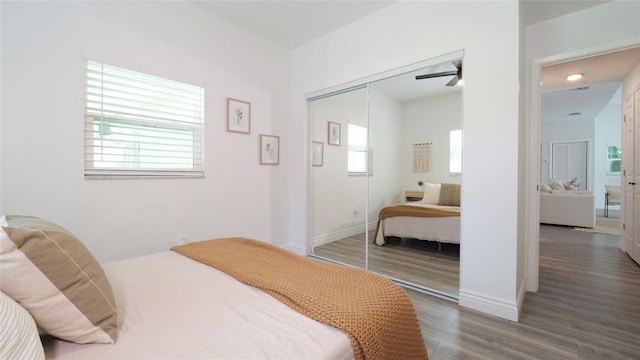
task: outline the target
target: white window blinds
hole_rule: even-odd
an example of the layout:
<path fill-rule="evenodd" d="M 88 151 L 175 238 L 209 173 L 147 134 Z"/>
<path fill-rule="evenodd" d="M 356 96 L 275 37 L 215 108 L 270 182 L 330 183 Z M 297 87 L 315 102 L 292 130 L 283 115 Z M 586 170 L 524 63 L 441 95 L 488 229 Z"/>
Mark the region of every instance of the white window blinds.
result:
<path fill-rule="evenodd" d="M 86 59 L 85 139 L 85 162 L 84 171 L 85 177 L 120 177 L 203 176 L 204 89 L 199 87 L 132 71 Z"/>

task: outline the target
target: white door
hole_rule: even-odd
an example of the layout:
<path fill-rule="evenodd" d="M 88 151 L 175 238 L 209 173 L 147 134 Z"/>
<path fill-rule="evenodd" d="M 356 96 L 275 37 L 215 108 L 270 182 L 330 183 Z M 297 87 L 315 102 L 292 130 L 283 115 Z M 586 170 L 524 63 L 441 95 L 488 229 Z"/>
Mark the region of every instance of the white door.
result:
<path fill-rule="evenodd" d="M 633 242 L 633 252 L 632 257 L 636 262 L 640 263 L 640 231 L 635 231 L 635 224 L 640 224 L 640 156 L 637 156 L 637 150 L 640 149 L 640 90 L 635 91 L 634 128 L 634 138 L 635 136 L 634 147 L 630 151 L 633 158 L 634 168 L 632 184 L 628 184 L 633 193 L 633 205 L 631 210 L 634 214 L 633 219 L 634 219 L 631 231 Z"/>
<path fill-rule="evenodd" d="M 584 190 L 588 189 L 588 141 L 580 141 L 578 142 L 565 142 L 551 143 L 551 178 L 564 183 L 575 179 L 579 187 Z"/>
<path fill-rule="evenodd" d="M 634 133 L 634 96 L 631 96 L 624 100 L 623 128 L 622 157 L 622 166 L 621 189 L 622 196 L 621 203 L 622 222 L 621 237 L 621 248 L 625 251 L 633 258 L 635 253 L 634 248 L 634 218 L 633 193 L 634 187 L 628 183 L 633 183 L 634 163 L 634 142 L 635 138 Z"/>

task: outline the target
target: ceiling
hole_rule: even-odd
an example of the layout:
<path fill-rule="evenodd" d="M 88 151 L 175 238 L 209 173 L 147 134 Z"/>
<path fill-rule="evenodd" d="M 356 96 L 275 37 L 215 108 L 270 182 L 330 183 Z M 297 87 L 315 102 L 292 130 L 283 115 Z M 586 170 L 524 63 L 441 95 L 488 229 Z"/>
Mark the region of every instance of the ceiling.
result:
<path fill-rule="evenodd" d="M 640 47 L 624 50 L 543 67 L 541 77 L 541 121 L 554 121 L 574 119 L 594 119 L 609 102 L 620 86 L 622 81 L 640 61 Z M 584 74 L 582 79 L 572 82 L 565 79 L 567 75 L 578 73 Z"/>
<path fill-rule="evenodd" d="M 394 3 L 399 1 L 365 0 L 356 1 L 332 0 L 296 0 L 228 1 L 194 0 L 191 3 L 210 13 L 278 45 L 286 49 L 293 49 L 314 39 L 327 34 Z M 522 19 L 525 25 L 529 25 L 602 4 L 612 0 L 591 0 L 519 0 L 522 8 Z"/>
<path fill-rule="evenodd" d="M 333 1 L 301 0 L 223 1 L 193 0 L 192 4 L 283 48 L 290 50 L 336 30 L 399 1 L 349 1 L 337 0 Z M 596 108 L 603 102 L 605 106 L 613 94 L 610 86 L 598 85 L 604 83 L 619 82 L 622 74 L 628 74 L 630 62 L 637 61 L 634 53 L 627 59 L 602 58 L 562 64 L 544 68 L 542 73 L 543 115 L 553 114 L 554 119 L 560 118 L 562 113 L 581 112 L 585 117 L 600 111 Z M 612 0 L 519 0 L 521 7 L 521 19 L 526 26 L 606 3 Z M 386 79 L 377 86 L 384 86 L 400 100 L 409 100 L 417 97 L 450 91 L 460 91 L 460 86 L 450 87 L 444 86 L 450 78 L 444 78 L 416 81 L 412 72 L 394 80 Z M 576 71 L 585 73 L 584 83 L 590 84 L 589 93 L 594 97 L 581 97 L 575 92 L 569 92 L 568 88 L 580 86 L 580 83 L 568 84 L 564 79 L 567 72 Z M 428 73 L 454 69 L 452 64 L 446 63 L 437 69 L 425 69 Z M 558 98 L 551 102 L 545 99 Z"/>
<path fill-rule="evenodd" d="M 333 31 L 385 7 L 397 1 L 319 1 L 307 0 L 281 1 L 263 0 L 261 1 L 192 1 L 193 4 L 260 37 L 270 41 L 286 49 L 292 49 Z"/>

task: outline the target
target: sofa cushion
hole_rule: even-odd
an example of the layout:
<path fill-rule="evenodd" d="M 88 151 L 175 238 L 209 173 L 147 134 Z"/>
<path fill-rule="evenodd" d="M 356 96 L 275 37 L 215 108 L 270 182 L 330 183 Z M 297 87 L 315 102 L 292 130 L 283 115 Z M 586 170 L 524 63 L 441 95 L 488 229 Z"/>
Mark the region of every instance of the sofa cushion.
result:
<path fill-rule="evenodd" d="M 565 188 L 563 184 L 560 181 L 556 180 L 550 180 L 548 183 L 552 190 L 565 190 Z"/>

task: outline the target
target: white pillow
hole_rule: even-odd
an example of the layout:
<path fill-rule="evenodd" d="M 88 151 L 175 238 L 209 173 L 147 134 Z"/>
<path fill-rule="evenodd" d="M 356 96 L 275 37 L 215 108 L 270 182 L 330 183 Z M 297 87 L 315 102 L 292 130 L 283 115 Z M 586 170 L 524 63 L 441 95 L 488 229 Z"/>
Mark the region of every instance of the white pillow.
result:
<path fill-rule="evenodd" d="M 540 187 L 540 191 L 549 192 L 549 194 L 552 190 L 552 188 L 547 184 L 541 184 Z"/>
<path fill-rule="evenodd" d="M 563 184 L 560 181 L 556 180 L 550 180 L 548 184 L 551 188 L 553 190 L 565 190 L 565 188 Z"/>
<path fill-rule="evenodd" d="M 0 324 L 0 359 L 12 360 L 13 359 L 45 359 L 44 352 L 35 321 L 29 313 L 20 305 L 4 293 L 0 292 Z"/>
<path fill-rule="evenodd" d="M 440 191 L 441 187 L 441 184 L 436 184 L 426 183 L 423 185 L 424 193 L 423 198 L 420 203 L 431 204 L 437 204 L 439 200 Z"/>

